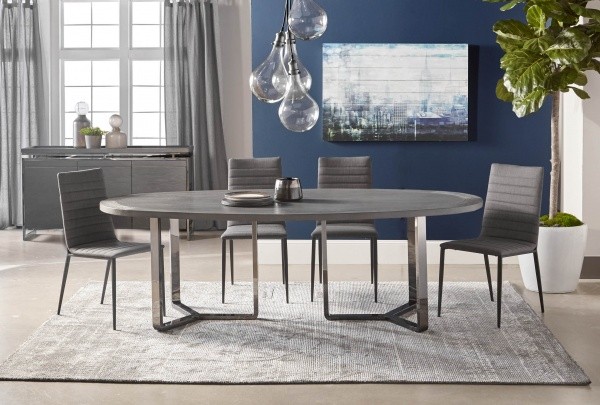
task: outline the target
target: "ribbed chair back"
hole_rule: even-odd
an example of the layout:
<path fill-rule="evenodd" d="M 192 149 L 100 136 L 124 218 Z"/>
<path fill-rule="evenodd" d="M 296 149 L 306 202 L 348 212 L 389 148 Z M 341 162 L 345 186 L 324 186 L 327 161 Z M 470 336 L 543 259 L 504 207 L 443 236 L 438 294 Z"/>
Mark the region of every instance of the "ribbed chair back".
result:
<path fill-rule="evenodd" d="M 254 189 L 266 189 L 274 191 L 276 178 L 282 177 L 281 157 L 270 157 L 268 158 L 230 158 L 228 164 L 228 189 L 232 191 Z M 248 224 L 246 222 L 232 221 L 228 221 L 228 226 Z"/>
<path fill-rule="evenodd" d="M 320 157 L 318 161 L 318 188 L 356 188 L 358 189 L 371 188 L 372 182 L 372 174 L 371 159 L 368 155 L 361 157 Z"/>
<path fill-rule="evenodd" d="M 539 228 L 539 220 L 541 205 L 541 198 L 543 186 L 543 168 L 500 164 L 493 164 L 491 168 L 487 194 L 484 210 L 481 236 L 519 240 L 531 243 L 537 243 Z"/>
<path fill-rule="evenodd" d="M 117 239 L 112 221 L 109 215 L 100 211 L 99 206 L 100 201 L 107 198 L 102 169 L 92 169 L 72 172 L 58 173 L 58 182 L 64 233 L 66 245 L 68 249 L 81 245 L 90 243 Z"/>

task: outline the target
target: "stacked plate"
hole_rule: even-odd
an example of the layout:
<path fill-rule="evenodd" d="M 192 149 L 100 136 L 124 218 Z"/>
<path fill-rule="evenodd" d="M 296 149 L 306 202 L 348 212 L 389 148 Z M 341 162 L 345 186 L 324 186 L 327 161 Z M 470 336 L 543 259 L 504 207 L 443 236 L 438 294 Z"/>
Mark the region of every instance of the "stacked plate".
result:
<path fill-rule="evenodd" d="M 253 207 L 266 206 L 274 204 L 273 195 L 258 191 L 248 190 L 243 191 L 227 192 L 221 202 L 224 206 L 243 207 Z"/>

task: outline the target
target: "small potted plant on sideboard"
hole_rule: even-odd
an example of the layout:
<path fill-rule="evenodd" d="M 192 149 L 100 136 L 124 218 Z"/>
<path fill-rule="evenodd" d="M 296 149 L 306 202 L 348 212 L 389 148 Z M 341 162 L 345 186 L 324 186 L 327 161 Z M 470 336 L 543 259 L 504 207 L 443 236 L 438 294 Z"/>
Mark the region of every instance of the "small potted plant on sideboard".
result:
<path fill-rule="evenodd" d="M 101 148 L 101 143 L 102 137 L 106 132 L 97 127 L 87 127 L 80 129 L 80 134 L 85 135 L 85 143 L 87 149 L 92 149 Z"/>

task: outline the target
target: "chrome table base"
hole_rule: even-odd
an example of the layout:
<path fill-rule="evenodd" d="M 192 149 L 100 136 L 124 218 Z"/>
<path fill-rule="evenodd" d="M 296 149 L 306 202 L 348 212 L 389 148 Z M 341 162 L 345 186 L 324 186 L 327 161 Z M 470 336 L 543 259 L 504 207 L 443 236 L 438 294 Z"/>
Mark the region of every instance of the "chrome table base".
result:
<path fill-rule="evenodd" d="M 427 266 L 426 257 L 426 217 L 421 217 L 407 218 L 409 289 L 409 302 L 386 313 L 376 314 L 330 314 L 329 309 L 330 305 L 327 254 L 327 221 L 321 221 L 322 231 L 323 287 L 324 291 L 324 315 L 327 320 L 346 320 L 387 321 L 417 332 L 428 330 Z M 199 313 L 182 303 L 180 289 L 179 224 L 179 220 L 170 220 L 171 295 L 171 299 L 174 309 L 184 314 L 183 317 L 164 322 L 166 311 L 166 300 L 161 291 L 165 291 L 165 278 L 163 266 L 160 266 L 161 226 L 161 218 L 150 218 L 151 238 L 152 307 L 154 328 L 162 332 L 201 320 L 249 320 L 258 318 L 258 272 L 257 249 L 257 221 L 252 222 L 253 287 L 253 313 L 233 314 Z M 416 322 L 408 321 L 407 317 L 416 314 Z"/>

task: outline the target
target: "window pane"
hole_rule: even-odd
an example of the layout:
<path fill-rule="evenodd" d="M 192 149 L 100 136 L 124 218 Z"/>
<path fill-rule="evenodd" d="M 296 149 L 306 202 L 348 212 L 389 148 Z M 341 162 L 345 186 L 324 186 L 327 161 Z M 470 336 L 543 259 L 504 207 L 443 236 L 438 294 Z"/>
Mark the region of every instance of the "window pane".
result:
<path fill-rule="evenodd" d="M 160 132 L 160 113 L 133 113 L 132 116 L 133 116 L 132 129 L 132 138 L 148 138 L 155 139 L 154 144 L 158 144 L 158 140 Z"/>
<path fill-rule="evenodd" d="M 110 125 L 109 122 L 110 117 L 114 114 L 115 114 L 119 113 L 115 111 L 116 112 L 100 113 L 92 113 L 91 121 L 93 126 L 101 128 L 101 129 L 106 131 L 110 131 L 112 130 Z"/>
<path fill-rule="evenodd" d="M 160 111 L 164 112 L 165 110 L 164 104 L 165 96 L 165 92 L 164 87 L 161 87 L 160 90 Z M 164 117 L 163 120 L 164 122 Z"/>
<path fill-rule="evenodd" d="M 93 2 L 92 5 L 92 20 L 93 24 L 119 24 L 119 6 L 118 2 Z"/>
<path fill-rule="evenodd" d="M 92 47 L 97 48 L 119 48 L 119 26 L 115 25 L 116 26 L 93 26 L 92 29 Z"/>
<path fill-rule="evenodd" d="M 64 14 L 63 15 L 63 22 L 65 25 L 74 24 L 91 24 L 91 4 L 88 2 L 64 2 L 63 5 Z"/>
<path fill-rule="evenodd" d="M 91 26 L 65 26 L 63 32 L 63 42 L 64 48 L 89 48 L 91 45 Z"/>
<path fill-rule="evenodd" d="M 91 61 L 64 61 L 64 86 L 91 86 Z M 68 109 L 71 110 L 70 106 Z"/>
<path fill-rule="evenodd" d="M 93 98 L 91 107 L 92 111 L 97 112 L 102 112 L 119 111 L 119 87 L 94 87 L 93 92 Z"/>
<path fill-rule="evenodd" d="M 132 48 L 161 47 L 160 32 L 160 25 L 151 25 L 147 26 L 139 25 L 134 25 L 132 28 Z"/>
<path fill-rule="evenodd" d="M 93 82 L 94 86 L 119 86 L 119 61 L 93 61 Z"/>
<path fill-rule="evenodd" d="M 160 24 L 160 10 L 162 6 L 162 2 L 132 2 L 132 24 Z"/>
<path fill-rule="evenodd" d="M 64 137 L 65 143 L 64 141 L 65 146 L 73 146 L 73 121 L 77 118 L 77 114 L 73 113 L 65 113 L 64 118 Z"/>
<path fill-rule="evenodd" d="M 160 61 L 132 61 L 132 85 L 153 85 L 157 86 L 161 84 L 161 76 Z"/>
<path fill-rule="evenodd" d="M 75 106 L 77 102 L 83 101 L 90 105 L 91 105 L 91 87 L 65 87 L 64 92 L 64 111 L 75 111 Z"/>
<path fill-rule="evenodd" d="M 132 112 L 158 112 L 160 108 L 160 87 L 134 87 L 133 89 Z"/>

